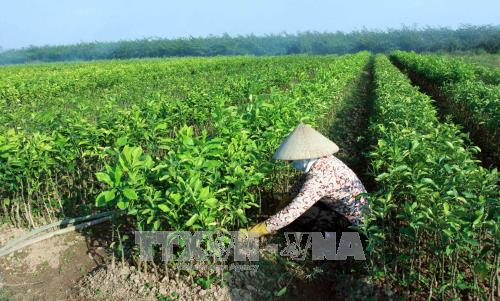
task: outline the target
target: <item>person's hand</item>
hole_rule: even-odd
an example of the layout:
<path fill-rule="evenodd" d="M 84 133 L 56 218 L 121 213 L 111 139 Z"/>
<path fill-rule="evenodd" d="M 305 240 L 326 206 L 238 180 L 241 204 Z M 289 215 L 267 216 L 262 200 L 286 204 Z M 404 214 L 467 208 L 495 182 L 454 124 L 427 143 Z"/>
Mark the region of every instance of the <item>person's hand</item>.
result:
<path fill-rule="evenodd" d="M 248 232 L 253 231 L 258 232 L 259 237 L 261 237 L 270 233 L 268 230 L 266 225 L 265 222 L 262 222 L 254 226 L 249 229 L 248 228 Z"/>
<path fill-rule="evenodd" d="M 243 228 L 241 229 L 239 229 L 238 236 L 241 236 L 248 237 L 248 230 Z"/>

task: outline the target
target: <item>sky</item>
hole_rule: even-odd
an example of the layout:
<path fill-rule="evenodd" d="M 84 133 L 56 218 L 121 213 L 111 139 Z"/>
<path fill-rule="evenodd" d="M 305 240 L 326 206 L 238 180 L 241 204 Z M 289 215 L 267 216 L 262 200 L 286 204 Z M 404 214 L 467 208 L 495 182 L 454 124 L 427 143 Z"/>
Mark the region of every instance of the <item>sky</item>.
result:
<path fill-rule="evenodd" d="M 72 44 L 81 42 L 127 40 L 142 38 L 169 38 L 228 34 L 235 35 L 255 34 L 260 35 L 283 32 L 292 33 L 307 31 L 349 31 L 366 28 L 373 29 L 399 28 L 403 25 L 434 26 L 444 26 L 454 28 L 463 24 L 481 25 L 488 24 L 500 25 L 500 0 L 407 0 L 389 0 L 371 1 L 350 0 L 346 1 L 284 0 L 180 0 L 174 1 L 162 0 L 143 0 L 137 1 L 117 0 L 0 0 L 0 46 L 3 50 L 30 46 Z"/>

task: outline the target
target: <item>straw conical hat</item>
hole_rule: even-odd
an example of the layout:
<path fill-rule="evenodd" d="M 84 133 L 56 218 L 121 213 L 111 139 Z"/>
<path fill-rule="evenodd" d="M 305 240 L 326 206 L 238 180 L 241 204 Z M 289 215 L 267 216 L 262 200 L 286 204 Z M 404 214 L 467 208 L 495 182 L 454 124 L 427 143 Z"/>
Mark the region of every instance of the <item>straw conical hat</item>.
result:
<path fill-rule="evenodd" d="M 301 123 L 297 127 L 284 141 L 280 146 L 274 155 L 272 159 L 289 160 L 298 160 L 316 158 L 335 153 L 339 150 L 337 145 L 317 131 L 305 124 Z"/>

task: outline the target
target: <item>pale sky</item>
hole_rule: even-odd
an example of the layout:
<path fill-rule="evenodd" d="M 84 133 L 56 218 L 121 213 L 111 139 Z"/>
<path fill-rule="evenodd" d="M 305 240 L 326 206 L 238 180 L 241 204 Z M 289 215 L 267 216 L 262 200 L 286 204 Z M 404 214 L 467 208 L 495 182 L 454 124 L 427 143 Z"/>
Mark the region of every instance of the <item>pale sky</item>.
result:
<path fill-rule="evenodd" d="M 32 45 L 48 45 L 69 44 L 81 42 L 126 40 L 149 37 L 174 38 L 179 37 L 217 35 L 225 33 L 232 35 L 254 34 L 259 35 L 284 32 L 293 33 L 308 31 L 350 31 L 363 28 L 374 29 L 399 28 L 403 25 L 436 26 L 445 26 L 454 28 L 462 24 L 482 25 L 489 24 L 500 25 L 500 0 L 476 0 L 472 1 L 456 0 L 396 0 L 368 1 L 350 0 L 346 1 L 282 0 L 214 0 L 208 1 L 180 0 L 176 1 L 146 0 L 137 1 L 121 0 L 0 0 L 0 46 L 4 49 L 17 48 Z"/>

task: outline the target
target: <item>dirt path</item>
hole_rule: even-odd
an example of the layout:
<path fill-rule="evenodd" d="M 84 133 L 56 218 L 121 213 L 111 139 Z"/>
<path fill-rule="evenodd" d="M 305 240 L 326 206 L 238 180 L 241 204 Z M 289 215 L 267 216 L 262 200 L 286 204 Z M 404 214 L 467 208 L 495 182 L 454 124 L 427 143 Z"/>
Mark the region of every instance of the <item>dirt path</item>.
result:
<path fill-rule="evenodd" d="M 65 235 L 51 238 L 0 258 L 0 300 L 64 300 L 70 296 L 76 282 L 95 268 L 104 264 L 107 257 L 102 240 L 94 238 L 93 232 L 81 233 L 72 232 Z M 1 226 L 0 231 L 0 242 L 3 246 L 7 240 L 20 235 L 25 231 L 8 226 Z"/>

